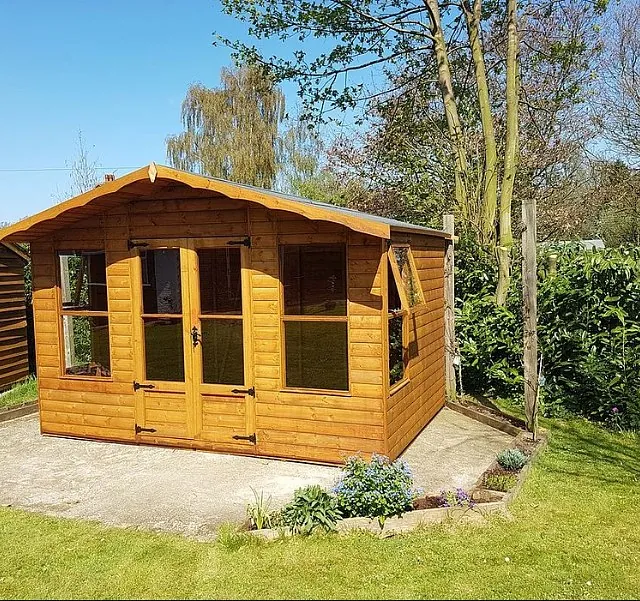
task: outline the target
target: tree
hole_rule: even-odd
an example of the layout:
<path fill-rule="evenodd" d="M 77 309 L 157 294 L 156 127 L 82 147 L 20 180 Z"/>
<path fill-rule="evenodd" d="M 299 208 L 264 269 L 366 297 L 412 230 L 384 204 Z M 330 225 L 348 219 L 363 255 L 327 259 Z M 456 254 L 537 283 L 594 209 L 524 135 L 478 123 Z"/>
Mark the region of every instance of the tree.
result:
<path fill-rule="evenodd" d="M 521 104 L 521 75 L 518 68 L 521 36 L 528 34 L 529 21 L 540 22 L 545 15 L 562 15 L 576 5 L 602 11 L 602 1 L 580 3 L 576 0 L 536 0 L 526 3 L 520 13 L 515 0 L 500 2 L 478 0 L 440 3 L 435 0 L 313 0 L 301 3 L 294 0 L 222 0 L 223 10 L 249 23 L 251 33 L 258 39 L 273 37 L 299 39 L 299 48 L 289 58 L 265 57 L 254 47 L 235 40 L 222 39 L 245 61 L 267 67 L 276 79 L 296 79 L 307 116 L 315 115 L 321 121 L 330 109 L 375 108 L 379 102 L 408 95 L 424 82 L 436 82 L 446 142 L 442 147 L 451 165 L 456 211 L 462 227 L 496 250 L 500 276 L 496 293 L 497 302 L 503 303 L 510 280 L 511 247 L 513 243 L 511 216 L 518 169 Z M 567 63 L 571 56 L 588 52 L 588 44 L 568 44 L 560 34 L 547 54 L 556 62 Z M 314 56 L 307 51 L 306 39 L 320 38 L 329 49 Z M 373 90 L 364 84 L 366 71 L 378 87 Z M 521 34 L 517 31 L 519 20 L 526 25 Z M 434 105 L 431 97 L 426 104 Z"/>
<path fill-rule="evenodd" d="M 182 120 L 186 131 L 167 138 L 167 155 L 171 164 L 178 168 L 253 185 L 269 188 L 273 187 L 279 167 L 278 140 L 280 127 L 285 119 L 285 99 L 283 93 L 260 67 L 222 68 L 220 88 L 211 89 L 197 83 L 191 86 L 182 105 Z"/>
<path fill-rule="evenodd" d="M 640 30 L 638 26 L 640 19 L 640 4 L 636 1 L 624 0 L 612 16 L 602 68 L 601 93 L 599 100 L 599 118 L 604 127 L 605 137 L 620 151 L 631 160 L 636 162 L 640 161 Z"/>
<path fill-rule="evenodd" d="M 77 152 L 76 156 L 71 163 L 65 162 L 69 167 L 70 184 L 68 190 L 61 192 L 59 189 L 52 197 L 58 202 L 62 202 L 72 197 L 79 195 L 96 187 L 100 183 L 99 168 L 99 164 L 98 160 L 91 157 L 89 149 L 87 147 L 81 130 L 79 130 L 77 136 Z"/>

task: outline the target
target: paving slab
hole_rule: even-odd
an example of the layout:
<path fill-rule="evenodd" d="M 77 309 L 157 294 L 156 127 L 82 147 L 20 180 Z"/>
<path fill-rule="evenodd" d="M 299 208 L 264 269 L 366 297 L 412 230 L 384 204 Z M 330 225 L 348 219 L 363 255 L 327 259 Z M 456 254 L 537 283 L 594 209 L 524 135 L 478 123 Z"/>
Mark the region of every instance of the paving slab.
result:
<path fill-rule="evenodd" d="M 111 525 L 137 527 L 207 538 L 221 523 L 244 520 L 246 504 L 254 499 L 253 489 L 271 497 L 273 507 L 281 506 L 289 500 L 295 489 L 312 483 L 331 488 L 339 476 L 340 468 L 292 461 L 246 457 L 196 451 L 69 439 L 40 435 L 37 416 L 29 416 L 0 424 L 0 504 L 56 516 L 94 520 Z M 490 464 L 498 451 L 512 444 L 512 437 L 448 409 L 443 409 L 403 454 L 413 470 L 417 486 L 429 492 L 458 487 L 469 488 Z"/>

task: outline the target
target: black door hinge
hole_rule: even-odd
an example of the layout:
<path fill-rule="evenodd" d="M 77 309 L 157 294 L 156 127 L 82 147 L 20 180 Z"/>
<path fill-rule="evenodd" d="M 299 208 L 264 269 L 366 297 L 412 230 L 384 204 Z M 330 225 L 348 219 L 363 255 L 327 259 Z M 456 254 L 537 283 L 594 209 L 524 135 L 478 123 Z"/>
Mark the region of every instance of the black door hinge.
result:
<path fill-rule="evenodd" d="M 142 242 L 135 242 L 129 239 L 127 242 L 127 245 L 129 250 L 133 250 L 135 248 L 139 248 L 148 247 L 150 243 Z"/>
<path fill-rule="evenodd" d="M 246 237 L 242 240 L 233 241 L 229 241 L 228 240 L 227 245 L 243 245 L 247 247 L 251 247 L 251 239 L 250 237 Z"/>
<path fill-rule="evenodd" d="M 156 429 L 152 428 L 146 428 L 142 427 L 137 424 L 135 426 L 135 433 L 138 434 L 142 432 L 149 432 L 151 433 L 156 432 Z"/>
<path fill-rule="evenodd" d="M 156 387 L 152 384 L 141 384 L 137 381 L 133 381 L 133 387 L 134 391 L 136 391 L 140 389 L 153 389 Z"/>
<path fill-rule="evenodd" d="M 255 389 L 256 388 L 252 387 L 248 389 L 232 389 L 231 392 L 235 394 L 247 394 L 251 396 L 255 397 Z"/>
<path fill-rule="evenodd" d="M 232 438 L 235 440 L 246 440 L 252 443 L 252 444 L 256 444 L 257 442 L 256 435 L 255 433 L 248 436 L 234 435 Z"/>

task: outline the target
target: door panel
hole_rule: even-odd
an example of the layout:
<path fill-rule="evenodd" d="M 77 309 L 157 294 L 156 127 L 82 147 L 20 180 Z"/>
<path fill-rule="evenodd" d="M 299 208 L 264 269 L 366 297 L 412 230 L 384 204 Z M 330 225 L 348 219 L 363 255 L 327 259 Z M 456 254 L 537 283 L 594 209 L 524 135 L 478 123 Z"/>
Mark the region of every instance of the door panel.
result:
<path fill-rule="evenodd" d="M 192 368 L 189 303 L 190 299 L 188 270 L 188 244 L 186 240 L 157 240 L 142 242 L 142 249 L 138 253 L 135 278 L 138 293 L 133 297 L 139 299 L 138 314 L 135 318 L 135 330 L 136 381 L 138 385 L 136 395 L 136 435 L 142 439 L 146 437 L 159 437 L 193 439 L 195 431 L 193 400 L 190 372 Z"/>

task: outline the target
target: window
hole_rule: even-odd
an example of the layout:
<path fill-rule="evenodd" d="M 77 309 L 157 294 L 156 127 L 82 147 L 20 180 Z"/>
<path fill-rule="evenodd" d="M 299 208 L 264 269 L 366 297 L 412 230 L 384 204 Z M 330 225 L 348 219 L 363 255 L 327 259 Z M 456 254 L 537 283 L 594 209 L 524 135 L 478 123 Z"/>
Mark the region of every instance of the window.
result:
<path fill-rule="evenodd" d="M 345 391 L 349 389 L 348 366 L 346 268 L 346 251 L 344 245 L 288 245 L 280 247 L 281 275 L 283 286 L 283 326 L 285 350 L 285 386 L 289 387 Z"/>
<path fill-rule="evenodd" d="M 141 254 L 142 272 L 147 281 L 143 285 L 143 321 L 145 348 L 145 374 L 147 380 L 184 382 L 184 362 L 180 249 L 159 249 L 149 250 Z"/>
<path fill-rule="evenodd" d="M 244 363 L 241 270 L 241 252 L 239 248 L 198 249 L 201 306 L 199 315 L 202 331 L 202 380 L 206 383 L 244 386 Z"/>
<path fill-rule="evenodd" d="M 62 301 L 61 312 L 64 352 L 64 375 L 102 377 L 111 376 L 105 252 L 101 251 L 62 251 L 58 253 L 59 265 L 59 277 Z"/>
<path fill-rule="evenodd" d="M 408 321 L 414 308 L 423 302 L 423 295 L 411 253 L 409 247 L 405 245 L 393 245 L 389 248 L 388 257 L 389 262 L 388 279 L 388 334 L 389 382 L 391 387 L 406 379 L 409 359 L 409 346 L 407 340 Z M 418 352 L 413 348 L 414 355 Z"/>

